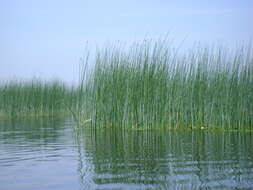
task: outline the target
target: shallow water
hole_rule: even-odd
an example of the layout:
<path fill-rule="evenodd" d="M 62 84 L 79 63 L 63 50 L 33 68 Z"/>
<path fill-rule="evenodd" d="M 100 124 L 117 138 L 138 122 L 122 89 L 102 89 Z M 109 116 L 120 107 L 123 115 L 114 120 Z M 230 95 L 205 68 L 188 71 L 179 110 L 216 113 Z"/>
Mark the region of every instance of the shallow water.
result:
<path fill-rule="evenodd" d="M 55 120 L 18 120 L 14 121 L 0 120 L 0 190 L 39 190 L 58 189 L 65 190 L 74 189 L 78 190 L 95 189 L 208 189 L 253 189 L 253 133 L 218 133 L 202 131 L 118 131 L 91 130 L 87 129 L 75 131 L 72 127 L 73 123 L 68 120 L 53 119 Z"/>

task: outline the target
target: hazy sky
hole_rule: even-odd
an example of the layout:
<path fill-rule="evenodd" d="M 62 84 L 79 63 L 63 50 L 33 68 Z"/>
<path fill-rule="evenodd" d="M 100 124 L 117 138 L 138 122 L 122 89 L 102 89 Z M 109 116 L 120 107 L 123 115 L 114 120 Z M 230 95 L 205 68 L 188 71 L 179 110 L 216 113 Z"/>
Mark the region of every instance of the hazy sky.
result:
<path fill-rule="evenodd" d="M 187 0 L 189 1 L 177 0 L 172 1 L 166 0 L 129 0 L 125 1 L 113 0 L 101 1 L 93 0 L 5 0 L 0 0 L 0 80 L 8 80 L 14 77 L 28 79 L 35 76 L 45 79 L 58 78 L 71 82 L 76 80 L 78 75 L 78 61 L 83 53 L 86 40 L 91 44 L 96 44 L 100 45 L 107 41 L 114 41 L 121 40 L 125 41 L 140 40 L 146 37 L 156 38 L 161 37 L 169 32 L 169 36 L 177 43 L 186 38 L 185 47 L 197 41 L 210 44 L 211 43 L 220 42 L 232 45 L 242 41 L 247 42 L 253 39 L 253 0 Z"/>

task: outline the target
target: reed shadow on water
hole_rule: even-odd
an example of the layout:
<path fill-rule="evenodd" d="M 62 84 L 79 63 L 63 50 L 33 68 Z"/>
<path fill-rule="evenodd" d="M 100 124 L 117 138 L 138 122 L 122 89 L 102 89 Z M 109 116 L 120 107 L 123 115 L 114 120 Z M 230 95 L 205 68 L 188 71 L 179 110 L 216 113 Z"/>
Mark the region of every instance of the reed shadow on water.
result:
<path fill-rule="evenodd" d="M 79 165 L 78 170 L 80 179 L 85 187 L 97 189 L 199 189 L 203 188 L 212 189 L 249 189 L 253 186 L 252 179 L 253 164 L 252 153 L 252 133 L 241 133 L 221 132 L 217 133 L 205 131 L 136 131 L 132 130 L 128 131 L 116 129 L 117 130 L 101 130 L 79 129 L 77 139 L 79 150 Z"/>

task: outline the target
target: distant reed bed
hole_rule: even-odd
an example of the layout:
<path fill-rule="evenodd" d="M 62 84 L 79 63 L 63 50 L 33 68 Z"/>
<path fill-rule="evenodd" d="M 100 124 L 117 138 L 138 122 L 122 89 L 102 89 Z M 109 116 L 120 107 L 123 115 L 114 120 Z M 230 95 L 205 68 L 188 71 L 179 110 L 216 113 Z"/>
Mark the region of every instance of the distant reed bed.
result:
<path fill-rule="evenodd" d="M 6 113 L 10 115 L 30 114 L 39 115 L 71 112 L 72 117 L 81 125 L 91 125 L 96 128 L 109 127 L 141 129 L 162 128 L 169 128 L 232 129 L 253 129 L 253 57 L 251 46 L 243 47 L 231 50 L 227 48 L 214 46 L 209 48 L 199 46 L 185 53 L 174 52 L 166 41 L 145 41 L 141 43 L 135 43 L 127 48 L 119 45 L 105 47 L 97 51 L 91 60 L 88 55 L 83 59 L 83 64 L 80 70 L 80 82 L 78 87 L 68 87 L 60 82 L 51 82 L 46 83 L 33 81 L 27 83 L 17 82 L 0 85 L 0 107 L 1 113 Z"/>
<path fill-rule="evenodd" d="M 75 98 L 76 94 L 74 88 L 67 88 L 66 85 L 61 82 L 57 81 L 47 82 L 43 82 L 39 80 L 33 80 L 28 82 L 17 81 L 13 81 L 5 83 L 0 85 L 0 117 L 15 117 L 30 116 L 34 117 L 49 116 L 54 116 L 58 114 L 66 113 L 68 107 L 72 107 L 76 104 L 77 98 Z"/>

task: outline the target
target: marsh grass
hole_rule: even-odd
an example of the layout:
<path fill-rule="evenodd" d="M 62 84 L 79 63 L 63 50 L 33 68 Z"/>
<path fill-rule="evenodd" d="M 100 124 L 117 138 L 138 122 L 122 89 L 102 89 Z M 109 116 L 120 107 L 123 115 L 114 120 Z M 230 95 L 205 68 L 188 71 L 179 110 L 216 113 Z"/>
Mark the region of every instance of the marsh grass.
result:
<path fill-rule="evenodd" d="M 213 129 L 217 128 L 228 129 L 252 129 L 253 121 L 253 59 L 250 47 L 244 47 L 233 51 L 222 47 L 203 48 L 199 47 L 192 51 L 186 54 L 179 54 L 172 51 L 163 41 L 157 42 L 146 41 L 140 44 L 135 44 L 126 50 L 116 46 L 108 47 L 97 52 L 95 62 L 95 66 L 88 83 L 90 87 L 90 108 L 88 117 L 92 119 L 93 126 L 102 127 L 107 126 L 129 128 L 188 128 Z"/>
<path fill-rule="evenodd" d="M 77 101 L 75 97 L 75 90 L 67 87 L 61 82 L 57 81 L 47 82 L 43 82 L 37 79 L 29 82 L 16 81 L 12 81 L 1 85 L 0 90 L 0 109 L 2 117 L 43 117 L 54 116 L 66 113 L 66 103 L 69 107 L 73 107 L 73 104 L 76 104 Z"/>
<path fill-rule="evenodd" d="M 97 128 L 107 127 L 116 128 L 139 129 L 168 128 L 173 129 L 181 128 L 200 129 L 216 129 L 253 130 L 253 59 L 251 46 L 243 47 L 231 50 L 220 46 L 206 48 L 202 46 L 196 47 L 187 53 L 181 53 L 174 51 L 166 41 L 146 41 L 139 43 L 135 43 L 127 48 L 115 45 L 110 45 L 96 52 L 93 59 L 89 59 L 89 52 L 81 61 L 79 86 L 67 86 L 60 82 L 43 82 L 36 80 L 29 82 L 13 82 L 2 84 L 0 88 L 0 111 L 2 115 L 9 115 L 13 117 L 24 115 L 47 115 L 51 116 L 61 113 L 67 113 L 72 116 L 78 125 L 90 125 Z"/>

